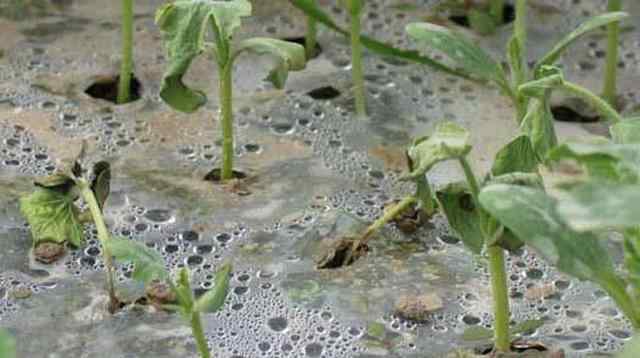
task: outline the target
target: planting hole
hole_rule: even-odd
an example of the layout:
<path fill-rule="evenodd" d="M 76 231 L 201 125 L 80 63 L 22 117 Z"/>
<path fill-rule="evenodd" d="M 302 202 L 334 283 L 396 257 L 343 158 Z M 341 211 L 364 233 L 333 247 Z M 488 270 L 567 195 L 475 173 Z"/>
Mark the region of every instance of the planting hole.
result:
<path fill-rule="evenodd" d="M 505 4 L 503 10 L 503 17 L 502 22 L 499 26 L 505 25 L 511 23 L 515 20 L 515 7 L 511 4 Z M 462 27 L 471 28 L 471 25 L 467 14 L 461 15 L 455 15 L 449 16 L 449 20 L 453 22 Z"/>
<path fill-rule="evenodd" d="M 105 100 L 117 104 L 118 88 L 119 76 L 100 76 L 85 90 L 85 93 L 93 98 Z M 130 103 L 141 98 L 141 94 L 142 86 L 139 80 L 134 75 L 131 80 L 130 87 Z"/>
<path fill-rule="evenodd" d="M 320 87 L 307 92 L 307 95 L 316 100 L 330 100 L 339 97 L 342 93 L 332 86 L 323 86 L 325 87 Z"/>
<path fill-rule="evenodd" d="M 600 116 L 589 116 L 579 113 L 572 108 L 568 106 L 562 105 L 557 106 L 552 106 L 551 111 L 555 120 L 563 122 L 591 123 L 600 121 Z"/>
<path fill-rule="evenodd" d="M 289 42 L 295 43 L 300 45 L 305 46 L 305 38 L 306 37 L 303 36 L 299 37 L 293 37 L 283 38 L 282 40 Z M 316 41 L 316 45 L 312 54 L 311 58 L 317 58 L 322 52 L 323 51 L 321 46 Z"/>
<path fill-rule="evenodd" d="M 316 269 L 336 269 L 352 265 L 356 261 L 367 253 L 369 249 L 366 244 L 362 245 L 362 244 L 354 250 L 354 244 L 357 239 L 350 237 L 345 237 L 331 243 L 323 249 L 324 251 L 316 262 Z"/>
<path fill-rule="evenodd" d="M 220 168 L 214 168 L 214 169 L 207 173 L 204 178 L 205 181 L 210 181 L 216 183 L 220 183 L 221 181 L 222 172 Z M 247 178 L 247 174 L 243 172 L 235 170 L 233 170 L 232 173 L 233 179 L 239 180 Z"/>

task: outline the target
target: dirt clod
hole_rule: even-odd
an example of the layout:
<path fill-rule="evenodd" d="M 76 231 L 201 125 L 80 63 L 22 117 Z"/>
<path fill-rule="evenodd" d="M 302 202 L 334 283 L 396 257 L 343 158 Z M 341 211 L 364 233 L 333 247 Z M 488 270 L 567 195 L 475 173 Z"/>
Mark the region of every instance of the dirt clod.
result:
<path fill-rule="evenodd" d="M 335 241 L 334 241 L 326 245 L 321 249 L 321 253 L 319 257 L 316 261 L 316 269 L 335 269 L 351 265 L 361 257 L 365 255 L 368 250 L 368 246 L 360 244 L 360 246 L 354 248 L 354 245 L 357 245 L 357 239 L 352 237 L 345 237 Z"/>
<path fill-rule="evenodd" d="M 421 322 L 425 322 L 430 314 L 443 308 L 444 304 L 440 296 L 432 293 L 432 294 L 402 296 L 397 302 L 395 306 L 395 314 L 401 317 L 412 321 Z"/>
<path fill-rule="evenodd" d="M 46 264 L 50 264 L 56 261 L 63 256 L 66 252 L 65 246 L 62 244 L 54 242 L 42 242 L 35 247 L 33 251 L 34 256 L 37 261 Z"/>

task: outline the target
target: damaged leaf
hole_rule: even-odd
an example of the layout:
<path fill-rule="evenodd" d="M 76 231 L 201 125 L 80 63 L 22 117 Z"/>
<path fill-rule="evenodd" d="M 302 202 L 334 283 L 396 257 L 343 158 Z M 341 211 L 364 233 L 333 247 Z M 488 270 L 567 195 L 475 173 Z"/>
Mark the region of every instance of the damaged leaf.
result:
<path fill-rule="evenodd" d="M 148 284 L 154 280 L 166 280 L 169 276 L 165 266 L 163 257 L 156 251 L 143 244 L 128 239 L 120 238 L 113 238 L 105 243 L 115 259 L 124 262 L 129 262 L 134 264 L 134 268 L 132 276 L 134 279 Z"/>
<path fill-rule="evenodd" d="M 212 313 L 221 309 L 228 294 L 229 288 L 230 273 L 232 268 L 231 263 L 225 263 L 216 273 L 215 280 L 215 284 L 213 288 L 196 300 L 194 308 L 195 311 L 200 312 Z"/>
<path fill-rule="evenodd" d="M 275 58 L 276 64 L 274 68 L 266 79 L 273 84 L 276 88 L 280 89 L 284 87 L 288 76 L 289 71 L 298 71 L 305 68 L 306 60 L 305 52 L 303 46 L 286 41 L 268 38 L 252 38 L 240 42 L 233 55 L 237 56 L 244 51 L 251 52 L 258 54 L 265 54 L 270 55 Z"/>

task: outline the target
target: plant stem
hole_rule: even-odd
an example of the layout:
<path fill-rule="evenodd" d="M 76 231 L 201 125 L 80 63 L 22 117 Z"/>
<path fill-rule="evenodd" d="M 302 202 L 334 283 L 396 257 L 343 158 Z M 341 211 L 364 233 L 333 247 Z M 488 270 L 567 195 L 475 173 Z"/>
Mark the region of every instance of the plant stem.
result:
<path fill-rule="evenodd" d="M 361 30 L 361 15 L 360 11 L 350 11 L 351 15 L 350 21 L 351 23 L 351 41 L 352 63 L 352 78 L 353 82 L 356 112 L 357 116 L 362 118 L 366 117 L 366 103 L 362 57 L 363 48 L 362 48 L 360 36 Z"/>
<path fill-rule="evenodd" d="M 384 212 L 384 214 L 369 226 L 364 233 L 356 246 L 359 247 L 365 244 L 369 241 L 373 234 L 382 228 L 386 224 L 397 216 L 403 212 L 411 205 L 416 203 L 417 201 L 416 197 L 412 196 L 407 196 L 394 206 Z"/>
<path fill-rule="evenodd" d="M 493 246 L 487 247 L 487 252 L 489 259 L 489 270 L 491 278 L 492 295 L 494 307 L 494 338 L 496 350 L 500 352 L 508 352 L 510 348 L 509 323 L 509 303 L 508 292 L 504 259 L 504 250 L 499 246 Z M 462 156 L 459 160 L 469 186 L 475 205 L 478 209 L 481 221 L 487 223 L 486 228 L 483 224 L 482 232 L 486 243 L 492 233 L 487 230 L 494 231 L 494 221 L 482 210 L 478 199 L 479 195 L 480 187 L 467 159 Z"/>
<path fill-rule="evenodd" d="M 489 260 L 489 268 L 491 279 L 491 283 L 494 306 L 494 338 L 496 351 L 507 352 L 510 350 L 509 323 L 509 303 L 506 273 L 504 259 L 504 250 L 499 246 L 494 245 L 487 248 Z"/>
<path fill-rule="evenodd" d="M 490 14 L 494 20 L 496 25 L 499 26 L 503 24 L 504 22 L 504 0 L 492 0 L 490 4 Z"/>
<path fill-rule="evenodd" d="M 122 55 L 121 64 L 118 87 L 117 104 L 123 104 L 130 101 L 130 87 L 133 68 L 133 0 L 122 0 Z"/>
<path fill-rule="evenodd" d="M 527 81 L 528 73 L 528 61 L 527 40 L 528 36 L 527 31 L 527 4 L 526 0 L 516 0 L 515 9 L 514 35 L 519 44 L 520 50 L 520 62 L 522 70 L 518 71 L 515 71 L 513 79 L 513 87 L 516 89 Z M 517 91 L 515 91 L 514 99 L 514 103 L 516 107 L 518 124 L 520 124 L 526 114 L 528 101 L 520 95 L 517 95 Z"/>
<path fill-rule="evenodd" d="M 191 314 L 191 318 L 190 322 L 192 330 L 192 333 L 196 341 L 197 347 L 199 351 L 202 358 L 212 358 L 209 350 L 207 341 L 205 337 L 199 312 L 193 311 Z"/>
<path fill-rule="evenodd" d="M 608 25 L 607 48 L 605 73 L 602 96 L 611 106 L 616 106 L 617 82 L 618 50 L 620 27 L 619 21 Z M 608 5 L 608 12 L 615 12 L 620 11 L 622 7 L 621 0 L 609 0 Z"/>
<path fill-rule="evenodd" d="M 232 61 L 228 61 L 224 66 L 219 66 L 220 79 L 219 80 L 220 110 L 222 123 L 223 143 L 223 157 L 221 175 L 221 180 L 225 181 L 233 178 L 233 169 L 234 143 L 233 132 L 232 83 Z"/>
<path fill-rule="evenodd" d="M 307 31 L 305 39 L 305 43 L 306 57 L 309 61 L 313 56 L 315 52 L 315 49 L 317 45 L 317 22 L 312 17 L 308 16 L 307 19 Z M 311 1 L 313 6 L 315 6 L 315 0 Z"/>
<path fill-rule="evenodd" d="M 99 241 L 101 242 L 102 252 L 107 278 L 107 284 L 110 301 L 109 311 L 113 313 L 117 310 L 118 302 L 115 292 L 113 273 L 113 258 L 108 243 L 111 238 L 103 218 L 102 212 L 93 192 L 85 179 L 78 179 L 77 184 L 80 189 L 81 196 L 88 206 L 96 226 Z"/>
<path fill-rule="evenodd" d="M 563 89 L 581 98 L 587 102 L 607 119 L 612 121 L 615 123 L 622 121 L 623 119 L 619 113 L 608 103 L 600 97 L 592 93 L 592 92 L 585 88 L 570 82 L 565 82 L 561 85 Z"/>

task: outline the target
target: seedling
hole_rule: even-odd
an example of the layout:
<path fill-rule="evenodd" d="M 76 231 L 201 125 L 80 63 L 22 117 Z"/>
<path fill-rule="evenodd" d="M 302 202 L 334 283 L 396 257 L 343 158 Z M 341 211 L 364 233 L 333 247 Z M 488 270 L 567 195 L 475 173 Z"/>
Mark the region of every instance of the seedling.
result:
<path fill-rule="evenodd" d="M 91 222 L 95 223 L 102 249 L 102 254 L 106 272 L 108 289 L 110 301 L 109 311 L 113 313 L 118 309 L 118 300 L 116 296 L 113 277 L 112 256 L 108 246 L 110 235 L 103 218 L 102 211 L 110 191 L 110 165 L 106 162 L 97 162 L 93 168 L 94 180 L 89 180 L 83 176 L 83 171 L 78 161 L 72 163 L 54 174 L 35 181 L 36 191 L 20 199 L 20 210 L 30 225 L 34 250 L 43 245 L 61 246 L 67 243 L 75 247 L 81 246 L 84 240 L 82 222 Z M 88 207 L 88 211 L 82 211 L 75 203 L 78 198 L 82 199 Z"/>
<path fill-rule="evenodd" d="M 195 298 L 190 282 L 188 269 L 182 267 L 175 281 L 170 279 L 170 273 L 166 270 L 162 256 L 154 250 L 142 244 L 126 239 L 115 239 L 109 242 L 109 246 L 115 258 L 123 262 L 129 262 L 134 264 L 133 278 L 147 285 L 158 282 L 168 284 L 175 295 L 177 301 L 172 304 L 166 304 L 162 306 L 168 310 L 180 312 L 183 318 L 190 324 L 197 348 L 202 358 L 210 358 L 211 356 L 202 326 L 201 313 L 214 313 L 222 308 L 229 290 L 229 280 L 232 267 L 229 263 L 223 264 L 216 274 L 214 287 L 198 298 Z"/>
<path fill-rule="evenodd" d="M 16 358 L 16 344 L 15 339 L 11 336 L 9 332 L 3 329 L 0 332 L 0 358 Z"/>
<path fill-rule="evenodd" d="M 122 0 L 122 55 L 119 79 L 118 87 L 117 104 L 123 104 L 129 102 L 131 97 L 130 90 L 133 68 L 133 0 Z"/>
<path fill-rule="evenodd" d="M 348 11 L 350 18 L 350 28 L 352 76 L 355 103 L 356 115 L 361 118 L 366 117 L 366 102 L 362 56 L 363 49 L 360 38 L 361 28 L 361 18 L 364 5 L 362 0 L 340 0 L 341 4 Z"/>
<path fill-rule="evenodd" d="M 619 22 L 615 22 L 608 25 L 606 64 L 602 95 L 605 100 L 611 105 L 615 107 L 617 102 L 616 100 L 617 92 L 617 78 L 618 56 L 619 51 L 618 46 L 620 27 Z M 622 7 L 622 0 L 609 0 L 608 5 L 608 12 L 614 12 L 621 11 Z"/>
<path fill-rule="evenodd" d="M 640 220 L 639 194 L 640 190 L 640 166 L 637 159 L 640 155 L 640 117 L 616 123 L 611 128 L 612 141 L 602 138 L 589 143 L 566 143 L 553 150 L 548 157 L 550 163 L 573 164 L 573 169 L 564 172 L 561 167 L 551 168 L 556 175 L 554 189 L 548 193 L 539 188 L 526 188 L 509 185 L 492 185 L 484 188 L 480 195 L 480 201 L 485 209 L 498 218 L 499 222 L 562 271 L 579 279 L 593 281 L 608 293 L 631 323 L 636 331 L 640 330 Z M 617 272 L 601 237 L 609 234 L 612 228 L 620 231 L 624 238 L 625 273 Z"/>
<path fill-rule="evenodd" d="M 516 17 L 514 27 L 514 32 L 507 46 L 507 57 L 510 76 L 508 76 L 504 68 L 481 48 L 460 34 L 447 28 L 430 23 L 410 23 L 406 28 L 407 33 L 417 41 L 442 52 L 454 61 L 467 72 L 473 74 L 483 80 L 496 84 L 504 94 L 511 99 L 516 109 L 517 124 L 521 124 L 528 112 L 533 110 L 530 105 L 530 100 L 522 95 L 517 89 L 528 81 L 541 79 L 542 67 L 553 65 L 567 48 L 583 36 L 600 27 L 615 23 L 627 17 L 627 13 L 619 12 L 613 12 L 593 17 L 582 24 L 560 41 L 545 55 L 534 64 L 533 70 L 529 70 L 527 52 L 526 9 L 526 0 L 516 0 Z"/>
<path fill-rule="evenodd" d="M 233 178 L 233 156 L 234 150 L 232 94 L 232 74 L 234 61 L 244 52 L 270 55 L 276 59 L 276 65 L 267 78 L 271 82 L 278 88 L 284 88 L 289 72 L 305 68 L 305 50 L 302 46 L 285 41 L 260 37 L 243 40 L 234 45 L 231 40 L 234 32 L 241 24 L 242 17 L 251 16 L 251 3 L 246 0 L 216 1 L 180 0 L 163 6 L 156 12 L 156 22 L 164 33 L 164 40 L 169 59 L 169 67 L 163 78 L 160 96 L 168 104 L 175 109 L 187 113 L 192 113 L 205 104 L 207 99 L 203 92 L 189 88 L 182 80 L 194 59 L 205 51 L 211 51 L 217 61 L 219 80 L 219 102 L 222 126 L 223 152 L 221 180 L 225 181 Z M 213 38 L 213 43 L 205 42 L 206 36 L 210 32 Z"/>

